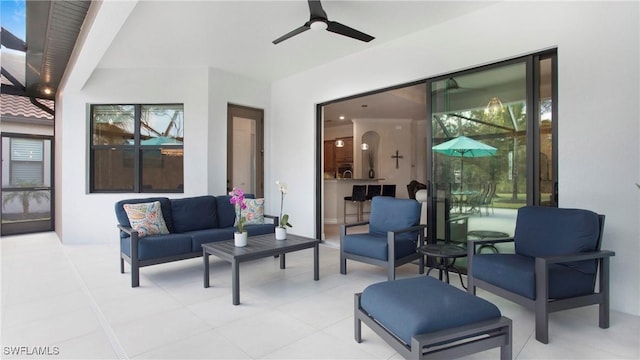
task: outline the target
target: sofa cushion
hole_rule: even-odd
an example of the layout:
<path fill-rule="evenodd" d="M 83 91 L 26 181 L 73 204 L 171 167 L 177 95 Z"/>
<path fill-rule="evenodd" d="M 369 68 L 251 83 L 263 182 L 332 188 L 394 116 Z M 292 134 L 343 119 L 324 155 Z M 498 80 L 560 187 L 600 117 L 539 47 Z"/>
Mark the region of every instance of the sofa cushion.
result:
<path fill-rule="evenodd" d="M 174 234 L 153 235 L 140 238 L 138 244 L 138 260 L 146 260 L 155 259 L 184 254 L 192 252 L 192 241 L 190 236 L 188 235 L 173 233 Z M 127 256 L 131 256 L 130 251 L 131 237 L 121 238 L 121 249 Z"/>
<path fill-rule="evenodd" d="M 215 197 L 206 195 L 208 196 L 201 196 L 176 199 L 171 199 L 172 215 L 174 223 L 175 232 L 180 233 L 204 229 L 214 228 L 218 228 L 217 202 Z"/>
<path fill-rule="evenodd" d="M 470 294 L 429 276 L 420 276 L 412 278 L 378 283 L 368 286 L 362 293 L 360 302 L 361 308 L 372 316 L 377 321 L 407 344 L 411 344 L 411 338 L 416 335 L 457 327 L 481 321 L 497 318 L 501 316 L 499 309 L 493 304 L 483 299 Z"/>
<path fill-rule="evenodd" d="M 128 217 L 123 207 L 123 204 L 128 204 L 147 203 L 156 201 L 160 201 L 162 214 L 167 228 L 170 233 L 175 232 L 173 224 L 172 213 L 171 208 L 171 204 L 169 199 L 165 197 L 150 197 L 152 198 L 129 199 L 123 200 L 116 202 L 115 207 L 115 211 L 117 220 L 120 225 L 128 227 L 131 227 Z M 121 231 L 121 237 L 128 237 L 129 235 Z"/>
<path fill-rule="evenodd" d="M 150 235 L 163 234 L 168 234 L 169 232 L 167 228 L 162 214 L 160 202 L 158 201 L 153 201 L 155 202 L 131 204 L 122 204 L 133 230 L 137 231 L 140 238 Z"/>
<path fill-rule="evenodd" d="M 264 224 L 264 201 L 263 197 L 258 199 L 243 199 L 246 206 L 246 209 L 242 211 L 242 215 L 245 216 L 246 221 L 244 225 L 259 224 Z"/>
<path fill-rule="evenodd" d="M 516 254 L 476 254 L 473 258 L 473 266 L 472 270 L 474 278 L 482 280 L 534 300 L 536 296 L 535 283 L 535 258 Z M 589 294 L 593 292 L 595 279 L 595 274 L 586 274 L 567 266 L 552 263 L 549 268 L 549 297 L 553 299 L 559 299 Z"/>
<path fill-rule="evenodd" d="M 228 240 L 232 240 L 234 237 L 235 228 L 231 227 L 225 228 L 217 228 L 192 231 L 185 234 L 191 236 L 192 241 L 191 243 L 192 251 L 202 251 L 201 245 L 207 243 Z"/>

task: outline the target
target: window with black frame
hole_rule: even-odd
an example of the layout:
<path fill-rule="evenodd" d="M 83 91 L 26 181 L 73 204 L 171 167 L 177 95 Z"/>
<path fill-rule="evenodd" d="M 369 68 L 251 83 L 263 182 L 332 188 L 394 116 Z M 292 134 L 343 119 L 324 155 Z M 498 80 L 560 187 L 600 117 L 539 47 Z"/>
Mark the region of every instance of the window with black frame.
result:
<path fill-rule="evenodd" d="M 118 103 L 109 105 L 91 105 L 91 110 L 90 189 L 91 193 L 106 192 L 160 192 L 183 193 L 184 176 L 183 167 L 184 117 L 184 104 L 123 105 Z"/>

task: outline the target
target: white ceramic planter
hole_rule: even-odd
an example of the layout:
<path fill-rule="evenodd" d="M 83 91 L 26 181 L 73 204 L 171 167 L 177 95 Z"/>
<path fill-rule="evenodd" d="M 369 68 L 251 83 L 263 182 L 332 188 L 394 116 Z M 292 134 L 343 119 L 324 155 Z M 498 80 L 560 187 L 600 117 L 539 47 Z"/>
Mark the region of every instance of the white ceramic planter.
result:
<path fill-rule="evenodd" d="M 276 240 L 285 240 L 286 238 L 287 233 L 286 228 L 278 227 L 276 227 L 275 230 L 275 236 Z"/>
<path fill-rule="evenodd" d="M 243 247 L 247 245 L 247 242 L 248 234 L 246 231 L 242 233 L 234 233 L 234 245 L 237 247 Z"/>

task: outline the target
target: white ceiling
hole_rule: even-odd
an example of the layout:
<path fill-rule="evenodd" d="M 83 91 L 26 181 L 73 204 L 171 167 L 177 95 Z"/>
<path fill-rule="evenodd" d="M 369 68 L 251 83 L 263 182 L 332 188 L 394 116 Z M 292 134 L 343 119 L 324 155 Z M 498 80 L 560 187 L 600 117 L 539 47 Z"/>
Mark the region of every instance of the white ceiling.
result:
<path fill-rule="evenodd" d="M 351 1 L 326 0 L 321 3 L 330 20 L 336 21 L 374 36 L 374 40 L 367 43 L 325 31 L 306 31 L 275 46 L 271 41 L 309 21 L 309 8 L 306 0 L 276 1 L 150 1 L 140 0 L 98 65 L 99 68 L 137 68 L 142 63 L 152 68 L 198 67 L 211 67 L 261 80 L 272 81 L 315 67 L 437 24 L 495 3 L 487 1 Z"/>

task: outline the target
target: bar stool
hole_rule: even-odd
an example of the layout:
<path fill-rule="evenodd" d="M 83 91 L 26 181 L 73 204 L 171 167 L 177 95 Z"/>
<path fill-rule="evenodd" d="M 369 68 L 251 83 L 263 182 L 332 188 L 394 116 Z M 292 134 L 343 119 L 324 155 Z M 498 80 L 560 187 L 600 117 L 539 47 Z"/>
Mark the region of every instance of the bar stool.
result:
<path fill-rule="evenodd" d="M 344 197 L 344 223 L 347 223 L 347 215 L 357 215 L 357 221 L 362 221 L 362 208 L 363 204 L 366 200 L 366 185 L 353 185 L 352 191 L 352 195 Z M 347 213 L 347 203 L 351 203 L 356 205 L 356 213 Z"/>
<path fill-rule="evenodd" d="M 372 211 L 370 211 L 371 207 L 371 200 L 376 196 L 380 196 L 381 194 L 382 189 L 382 185 L 378 185 L 377 184 L 373 185 L 368 185 L 367 188 L 366 197 L 366 201 L 369 205 L 369 211 L 364 211 L 364 204 L 363 202 L 363 207 L 362 214 L 364 220 L 364 214 L 368 214 Z"/>
<path fill-rule="evenodd" d="M 396 197 L 396 185 L 394 184 L 386 184 L 382 185 L 382 196 Z"/>

